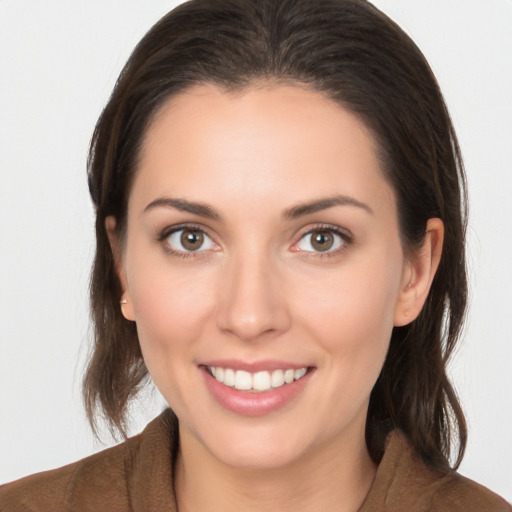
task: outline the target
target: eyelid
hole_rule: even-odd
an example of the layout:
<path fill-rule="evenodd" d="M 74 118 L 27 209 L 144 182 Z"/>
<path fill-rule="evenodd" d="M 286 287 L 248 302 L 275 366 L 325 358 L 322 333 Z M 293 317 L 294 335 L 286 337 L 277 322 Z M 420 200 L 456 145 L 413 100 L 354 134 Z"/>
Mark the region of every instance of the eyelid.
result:
<path fill-rule="evenodd" d="M 298 240 L 293 244 L 291 250 L 294 252 L 300 252 L 305 253 L 305 256 L 318 258 L 334 256 L 346 250 L 349 246 L 353 244 L 353 235 L 348 229 L 335 225 L 324 223 L 304 228 L 298 236 Z M 297 248 L 298 243 L 306 236 L 316 231 L 325 231 L 330 232 L 342 238 L 343 242 L 340 247 L 333 250 L 319 251 L 308 251 Z M 220 250 L 220 245 L 215 241 L 215 237 L 210 234 L 209 229 L 199 224 L 191 223 L 181 223 L 176 225 L 168 226 L 160 231 L 156 239 L 156 241 L 163 244 L 173 233 L 183 230 L 199 231 L 209 238 L 216 247 L 214 251 Z M 170 253 L 182 257 L 200 257 L 211 251 L 211 249 L 193 251 L 179 250 L 173 248 L 166 244 L 163 248 Z"/>
<path fill-rule="evenodd" d="M 212 250 L 218 250 L 216 249 L 211 249 L 192 251 L 181 250 L 171 247 L 169 243 L 165 244 L 166 240 L 172 235 L 177 232 L 185 230 L 193 231 L 197 231 L 201 233 L 206 237 L 208 237 L 215 246 L 219 248 L 219 245 L 210 234 L 208 229 L 198 224 L 190 223 L 183 223 L 165 227 L 162 231 L 160 231 L 156 239 L 159 243 L 163 244 L 165 250 L 171 254 L 183 257 L 199 257 Z"/>
<path fill-rule="evenodd" d="M 199 231 L 209 236 L 208 230 L 204 227 L 198 224 L 190 223 L 181 223 L 173 225 L 167 226 L 159 231 L 158 238 L 159 241 L 163 240 L 169 236 L 174 232 L 187 229 L 193 231 Z"/>
<path fill-rule="evenodd" d="M 353 234 L 347 229 L 339 226 L 328 224 L 320 224 L 307 227 L 298 237 L 298 241 L 293 244 L 292 249 L 295 252 L 300 252 L 304 253 L 308 256 L 315 257 L 323 257 L 334 256 L 347 249 L 351 245 L 353 244 Z M 297 246 L 306 236 L 319 231 L 325 231 L 330 232 L 342 238 L 343 241 L 340 247 L 333 250 L 319 251 L 310 251 L 298 249 Z"/>

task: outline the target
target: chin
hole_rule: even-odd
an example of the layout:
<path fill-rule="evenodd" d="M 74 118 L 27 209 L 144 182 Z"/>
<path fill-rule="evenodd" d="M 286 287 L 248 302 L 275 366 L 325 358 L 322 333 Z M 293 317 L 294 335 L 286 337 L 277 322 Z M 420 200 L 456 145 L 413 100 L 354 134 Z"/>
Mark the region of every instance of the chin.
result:
<path fill-rule="evenodd" d="M 227 466 L 250 470 L 264 470 L 281 468 L 293 463 L 305 456 L 315 442 L 313 435 L 306 430 L 298 428 L 297 422 L 291 423 L 269 418 L 261 419 L 249 418 L 241 418 L 230 425 L 217 423 L 217 427 L 205 429 L 201 427 L 198 432 L 192 434 L 197 442 L 210 453 L 212 457 Z"/>
<path fill-rule="evenodd" d="M 304 455 L 304 447 L 290 443 L 282 443 L 283 440 L 276 437 L 268 439 L 266 436 L 256 436 L 252 439 L 235 439 L 231 438 L 224 446 L 218 445 L 212 447 L 210 451 L 214 457 L 226 465 L 240 469 L 253 470 L 268 470 L 281 468 L 293 463 Z"/>

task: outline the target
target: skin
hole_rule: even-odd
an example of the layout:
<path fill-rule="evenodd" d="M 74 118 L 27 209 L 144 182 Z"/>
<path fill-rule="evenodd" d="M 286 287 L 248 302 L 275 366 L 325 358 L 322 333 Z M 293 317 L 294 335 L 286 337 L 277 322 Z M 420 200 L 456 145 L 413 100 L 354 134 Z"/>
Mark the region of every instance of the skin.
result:
<path fill-rule="evenodd" d="M 439 218 L 428 221 L 424 247 L 407 260 L 400 240 L 394 192 L 382 174 L 370 132 L 359 119 L 319 93 L 289 84 L 264 84 L 233 95 L 211 85 L 196 86 L 169 100 L 149 126 L 129 200 L 126 238 L 116 239 L 114 218 L 106 221 L 124 292 L 123 316 L 136 323 L 144 358 L 153 381 L 180 419 L 180 451 L 176 467 L 175 485 L 180 511 L 224 510 L 358 510 L 377 471 L 367 452 L 364 434 L 369 395 L 383 365 L 393 326 L 411 322 L 421 311 L 442 252 L 443 227 Z M 282 408 L 262 416 L 249 417 L 226 410 L 211 397 L 197 364 L 211 359 L 278 360 L 315 368 L 303 390 Z M 177 236 L 167 236 L 170 227 L 185 223 L 200 227 L 208 237 L 199 251 L 186 253 Z M 350 197 L 355 204 L 336 205 L 298 217 L 282 217 L 293 206 L 336 195 Z M 208 204 L 221 218 L 211 218 L 163 205 L 146 208 L 160 198 L 174 198 Z M 341 228 L 344 238 L 333 234 L 336 250 L 316 251 L 307 232 L 327 226 Z"/>

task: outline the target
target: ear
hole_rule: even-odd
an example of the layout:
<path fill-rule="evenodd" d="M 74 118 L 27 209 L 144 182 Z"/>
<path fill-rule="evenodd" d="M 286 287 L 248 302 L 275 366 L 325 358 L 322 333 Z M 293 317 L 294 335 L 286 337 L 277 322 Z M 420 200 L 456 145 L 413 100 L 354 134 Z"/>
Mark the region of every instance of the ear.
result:
<path fill-rule="evenodd" d="M 394 318 L 394 326 L 400 326 L 407 325 L 418 317 L 426 300 L 433 280 L 441 259 L 444 235 L 444 225 L 440 218 L 433 218 L 428 220 L 426 228 L 426 234 L 422 247 L 406 262 L 402 279 L 400 293 L 396 304 Z"/>
<path fill-rule="evenodd" d="M 133 321 L 135 320 L 132 301 L 129 293 L 129 289 L 127 284 L 126 273 L 124 266 L 122 257 L 121 244 L 118 233 L 116 231 L 116 220 L 114 216 L 108 216 L 105 220 L 105 226 L 113 256 L 116 272 L 120 281 L 123 292 L 121 297 L 119 298 L 121 311 L 124 317 L 128 320 Z"/>

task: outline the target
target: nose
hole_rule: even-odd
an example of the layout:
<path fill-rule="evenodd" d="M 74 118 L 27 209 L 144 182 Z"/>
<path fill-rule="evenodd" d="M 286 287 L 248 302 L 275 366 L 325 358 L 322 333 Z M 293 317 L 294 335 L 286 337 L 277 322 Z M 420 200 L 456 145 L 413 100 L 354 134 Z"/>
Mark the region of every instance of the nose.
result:
<path fill-rule="evenodd" d="M 243 257 L 231 262 L 230 267 L 223 279 L 220 290 L 220 297 L 217 314 L 217 323 L 220 330 L 232 334 L 245 341 L 253 341 L 265 337 L 272 337 L 289 329 L 291 319 L 286 301 L 286 296 L 279 270 L 264 258 L 253 255 L 249 257 Z"/>

